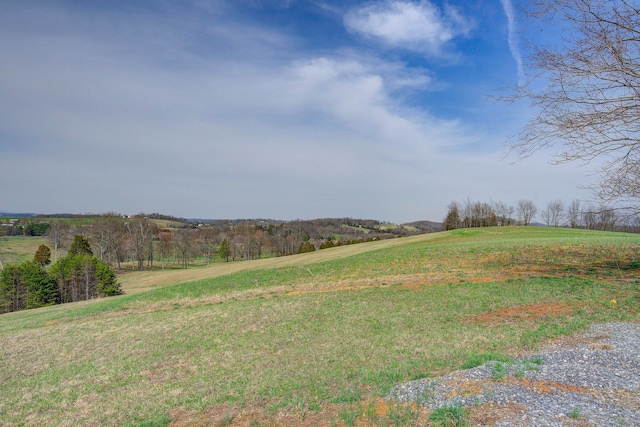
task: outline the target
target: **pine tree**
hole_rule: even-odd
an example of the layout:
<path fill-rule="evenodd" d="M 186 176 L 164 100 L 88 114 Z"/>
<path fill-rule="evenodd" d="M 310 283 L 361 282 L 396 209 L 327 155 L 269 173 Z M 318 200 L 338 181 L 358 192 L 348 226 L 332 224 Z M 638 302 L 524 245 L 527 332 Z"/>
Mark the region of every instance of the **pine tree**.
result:
<path fill-rule="evenodd" d="M 229 244 L 226 238 L 221 242 L 220 247 L 218 252 L 221 258 L 226 260 L 227 262 L 229 259 L 230 254 L 231 256 L 231 252 Z"/>
<path fill-rule="evenodd" d="M 34 256 L 34 261 L 38 263 L 43 267 L 51 263 L 51 251 L 49 247 L 45 245 L 40 245 Z"/>
<path fill-rule="evenodd" d="M 92 256 L 93 252 L 90 245 L 89 240 L 81 235 L 76 235 L 72 244 L 68 252 L 69 257 L 70 256 L 83 255 L 87 255 Z"/>

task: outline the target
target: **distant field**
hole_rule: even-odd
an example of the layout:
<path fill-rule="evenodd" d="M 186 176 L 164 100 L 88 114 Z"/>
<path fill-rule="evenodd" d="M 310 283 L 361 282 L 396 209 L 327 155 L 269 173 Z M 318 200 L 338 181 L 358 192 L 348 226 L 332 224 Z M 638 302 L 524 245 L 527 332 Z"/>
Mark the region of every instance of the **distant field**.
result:
<path fill-rule="evenodd" d="M 49 245 L 46 239 L 41 237 L 33 237 L 14 236 L 10 237 L 0 237 L 0 260 L 3 264 L 12 263 L 19 263 L 28 259 L 32 259 L 39 246 L 43 244 Z"/>
<path fill-rule="evenodd" d="M 335 248 L 297 256 L 232 263 L 217 263 L 210 268 L 136 273 L 120 276 L 129 295 L 0 316 L 0 425 L 214 426 L 321 425 L 351 426 L 426 425 L 428 414 L 412 406 L 393 405 L 382 399 L 391 387 L 403 381 L 439 375 L 482 355 L 513 356 L 528 351 L 557 336 L 574 333 L 597 321 L 640 321 L 640 235 L 532 227 L 514 227 L 452 231 Z"/>
<path fill-rule="evenodd" d="M 171 270 L 138 271 L 132 272 L 125 270 L 119 274 L 118 279 L 126 293 L 135 293 L 182 282 L 206 279 L 248 270 L 269 269 L 292 266 L 302 266 L 312 263 L 324 262 L 382 249 L 406 245 L 414 241 L 422 241 L 437 237 L 433 235 L 421 235 L 404 238 L 392 239 L 353 245 L 341 246 L 309 253 L 281 257 L 239 262 L 226 262 L 218 260 L 207 267 L 198 266 L 187 269 Z"/>

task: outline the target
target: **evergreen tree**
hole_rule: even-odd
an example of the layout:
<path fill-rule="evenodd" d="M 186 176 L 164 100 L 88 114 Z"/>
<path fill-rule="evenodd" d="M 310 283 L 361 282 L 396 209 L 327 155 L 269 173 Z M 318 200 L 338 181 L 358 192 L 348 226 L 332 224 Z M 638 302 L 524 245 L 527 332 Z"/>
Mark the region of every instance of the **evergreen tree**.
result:
<path fill-rule="evenodd" d="M 298 251 L 298 254 L 304 253 L 313 252 L 316 250 L 314 244 L 311 242 L 309 241 L 302 243 Z"/>
<path fill-rule="evenodd" d="M 116 280 L 115 274 L 108 264 L 89 255 L 69 255 L 61 259 L 53 266 L 52 273 L 58 281 L 58 290 L 61 303 L 72 302 L 100 297 L 110 296 L 122 294 L 120 286 Z"/>
<path fill-rule="evenodd" d="M 26 261 L 18 265 L 10 264 L 0 271 L 0 313 L 8 312 L 40 307 L 55 304 L 57 301 L 57 287 L 55 279 L 45 271 L 39 263 L 35 261 Z"/>
<path fill-rule="evenodd" d="M 26 304 L 24 302 L 26 293 L 26 289 L 21 284 L 19 270 L 17 264 L 7 264 L 0 272 L 0 313 L 3 313 L 15 311 L 23 309 Z"/>
<path fill-rule="evenodd" d="M 89 240 L 81 235 L 76 235 L 72 244 L 68 252 L 68 256 L 83 255 L 87 255 L 92 256 L 93 252 L 90 246 Z"/>
<path fill-rule="evenodd" d="M 108 264 L 95 258 L 93 258 L 95 265 L 95 273 L 97 281 L 96 288 L 96 292 L 98 296 L 103 297 L 119 295 L 123 293 L 120 286 L 117 282 L 115 274 L 112 268 L 110 268 Z"/>
<path fill-rule="evenodd" d="M 54 278 L 43 268 L 41 264 L 35 261 L 26 261 L 19 266 L 21 277 L 27 288 L 26 308 L 28 309 L 46 306 L 53 305 L 57 302 L 57 284 Z"/>
<path fill-rule="evenodd" d="M 34 261 L 38 263 L 43 267 L 51 263 L 51 251 L 49 247 L 45 245 L 40 245 L 34 256 Z"/>
<path fill-rule="evenodd" d="M 221 242 L 220 247 L 218 252 L 221 258 L 226 260 L 227 262 L 229 259 L 230 254 L 231 256 L 231 252 L 229 244 L 226 238 Z"/>
<path fill-rule="evenodd" d="M 460 216 L 460 210 L 458 205 L 456 202 L 452 202 L 448 207 L 447 215 L 444 221 L 444 230 L 451 230 L 456 229 L 461 227 L 462 222 Z"/>

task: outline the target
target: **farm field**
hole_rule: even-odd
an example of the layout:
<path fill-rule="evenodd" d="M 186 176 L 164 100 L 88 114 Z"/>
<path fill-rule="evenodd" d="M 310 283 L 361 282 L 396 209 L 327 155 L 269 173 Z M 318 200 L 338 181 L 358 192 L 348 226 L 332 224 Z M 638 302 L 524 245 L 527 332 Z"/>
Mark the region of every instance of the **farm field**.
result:
<path fill-rule="evenodd" d="M 43 244 L 50 245 L 46 238 L 42 237 L 11 236 L 13 237 L 0 237 L 0 263 L 4 264 L 13 263 L 18 263 L 32 258 L 39 246 Z"/>
<path fill-rule="evenodd" d="M 129 273 L 121 277 L 125 296 L 0 315 L 0 426 L 82 425 L 133 426 L 404 425 L 429 425 L 428 415 L 414 406 L 400 406 L 383 400 L 392 386 L 404 381 L 434 376 L 459 368 L 467 361 L 487 355 L 498 357 L 521 355 L 552 339 L 580 331 L 592 323 L 612 321 L 640 322 L 640 235 L 537 227 L 513 227 L 459 230 L 339 247 L 295 256 L 230 263 L 216 263 L 207 268 Z"/>

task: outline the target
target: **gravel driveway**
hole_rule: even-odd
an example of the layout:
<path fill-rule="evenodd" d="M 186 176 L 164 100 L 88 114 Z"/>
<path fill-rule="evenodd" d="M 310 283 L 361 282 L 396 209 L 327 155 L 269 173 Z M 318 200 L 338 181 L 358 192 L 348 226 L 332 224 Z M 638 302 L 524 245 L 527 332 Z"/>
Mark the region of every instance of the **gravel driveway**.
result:
<path fill-rule="evenodd" d="M 586 334 L 566 338 L 555 344 L 546 346 L 537 354 L 509 363 L 491 362 L 476 368 L 454 372 L 436 379 L 424 379 L 403 384 L 394 388 L 388 398 L 406 402 L 416 402 L 434 409 L 445 406 L 461 405 L 471 409 L 471 425 L 500 427 L 509 426 L 580 426 L 640 426 L 640 324 L 612 323 L 592 326 Z"/>

